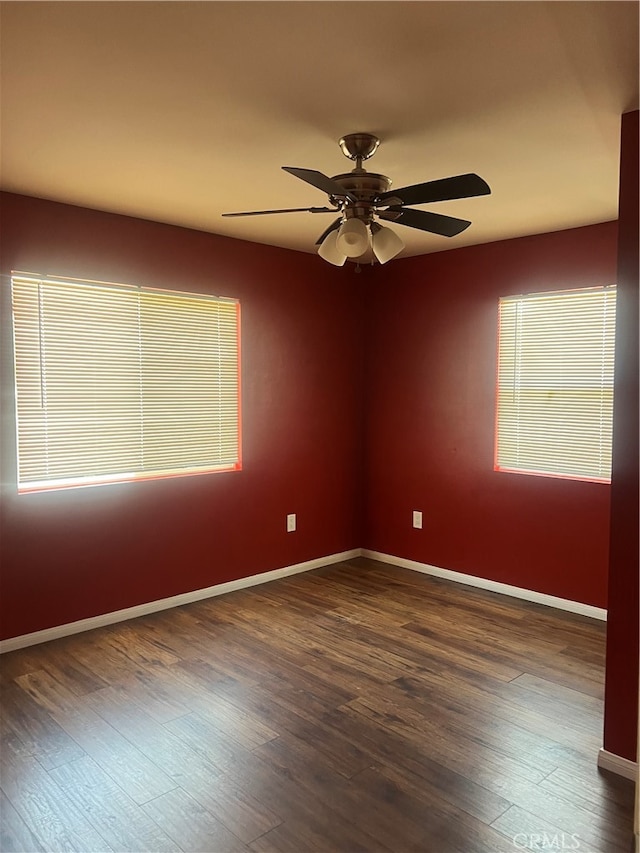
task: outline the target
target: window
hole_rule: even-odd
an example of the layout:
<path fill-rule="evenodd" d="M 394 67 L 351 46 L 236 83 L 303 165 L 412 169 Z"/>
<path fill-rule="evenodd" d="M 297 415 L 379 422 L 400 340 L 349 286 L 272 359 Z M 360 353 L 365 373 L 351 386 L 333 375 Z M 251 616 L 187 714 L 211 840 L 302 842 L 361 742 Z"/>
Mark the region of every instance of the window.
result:
<path fill-rule="evenodd" d="M 611 459 L 615 318 L 615 286 L 500 298 L 497 406 L 496 470 L 606 481 L 611 481 Z"/>
<path fill-rule="evenodd" d="M 24 492 L 239 468 L 239 304 L 234 300 L 123 285 L 12 275 L 16 389 L 18 490 Z"/>

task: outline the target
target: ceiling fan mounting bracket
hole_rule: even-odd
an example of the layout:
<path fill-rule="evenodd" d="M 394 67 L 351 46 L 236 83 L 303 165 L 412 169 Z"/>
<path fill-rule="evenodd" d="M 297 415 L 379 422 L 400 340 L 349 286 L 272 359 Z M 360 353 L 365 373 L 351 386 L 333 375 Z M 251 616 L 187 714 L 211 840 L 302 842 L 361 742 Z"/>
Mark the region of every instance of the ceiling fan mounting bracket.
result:
<path fill-rule="evenodd" d="M 344 155 L 348 158 L 357 162 L 357 168 L 361 167 L 361 162 L 371 157 L 375 153 L 381 141 L 371 133 L 353 133 L 344 136 L 339 141 L 339 145 Z"/>

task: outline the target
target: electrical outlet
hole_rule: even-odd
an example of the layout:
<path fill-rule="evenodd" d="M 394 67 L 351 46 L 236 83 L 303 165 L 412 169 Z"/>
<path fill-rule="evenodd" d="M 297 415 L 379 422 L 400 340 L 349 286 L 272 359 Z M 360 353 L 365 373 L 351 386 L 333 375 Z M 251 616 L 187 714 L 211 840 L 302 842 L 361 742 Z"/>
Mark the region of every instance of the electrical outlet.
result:
<path fill-rule="evenodd" d="M 294 532 L 296 529 L 296 514 L 292 513 L 287 515 L 287 532 Z"/>
<path fill-rule="evenodd" d="M 422 511 L 417 511 L 413 510 L 413 527 L 418 529 L 422 529 L 423 525 L 423 515 Z"/>

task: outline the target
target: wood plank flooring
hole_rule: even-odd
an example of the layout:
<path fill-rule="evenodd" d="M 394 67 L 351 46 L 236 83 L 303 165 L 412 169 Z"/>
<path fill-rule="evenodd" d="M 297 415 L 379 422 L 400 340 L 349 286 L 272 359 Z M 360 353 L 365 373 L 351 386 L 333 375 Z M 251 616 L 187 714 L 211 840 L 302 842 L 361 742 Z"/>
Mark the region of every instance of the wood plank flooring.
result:
<path fill-rule="evenodd" d="M 631 853 L 633 784 L 595 768 L 602 728 L 604 626 L 596 621 L 366 560 L 358 559 L 2 656 L 1 851 L 200 851 L 210 853 L 282 853 L 374 851 L 400 853 L 500 853 L 522 850 L 577 850 L 581 853 Z"/>

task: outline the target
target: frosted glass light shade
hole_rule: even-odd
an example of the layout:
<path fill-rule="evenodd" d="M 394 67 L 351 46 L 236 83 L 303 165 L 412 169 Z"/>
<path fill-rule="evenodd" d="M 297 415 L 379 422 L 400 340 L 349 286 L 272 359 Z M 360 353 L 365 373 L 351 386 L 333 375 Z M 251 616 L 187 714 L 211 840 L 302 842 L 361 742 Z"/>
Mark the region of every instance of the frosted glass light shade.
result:
<path fill-rule="evenodd" d="M 319 256 L 324 260 L 336 266 L 343 266 L 346 260 L 346 255 L 339 250 L 336 244 L 338 232 L 334 231 L 329 234 L 319 247 L 318 252 Z"/>
<path fill-rule="evenodd" d="M 404 248 L 404 244 L 400 237 L 392 229 L 379 225 L 379 229 L 374 232 L 372 239 L 372 246 L 374 254 L 380 263 L 384 264 L 393 258 Z"/>
<path fill-rule="evenodd" d="M 339 251 L 352 258 L 360 257 L 367 249 L 369 245 L 369 240 L 367 228 L 364 222 L 356 218 L 350 218 L 342 225 L 337 233 L 336 245 Z"/>

